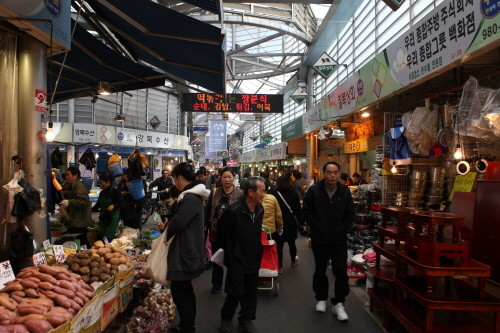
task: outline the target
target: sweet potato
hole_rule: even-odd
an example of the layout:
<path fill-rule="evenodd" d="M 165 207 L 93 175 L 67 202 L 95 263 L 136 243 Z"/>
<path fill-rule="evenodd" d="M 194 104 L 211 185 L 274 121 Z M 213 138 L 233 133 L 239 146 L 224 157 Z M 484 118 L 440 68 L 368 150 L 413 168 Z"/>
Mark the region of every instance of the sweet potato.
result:
<path fill-rule="evenodd" d="M 24 291 L 15 291 L 10 294 L 12 295 L 16 295 L 20 297 L 23 297 L 23 299 L 26 295 Z"/>
<path fill-rule="evenodd" d="M 31 276 L 31 277 L 24 278 L 24 280 L 28 280 L 33 281 L 37 283 L 41 282 L 41 280 L 35 277 Z"/>
<path fill-rule="evenodd" d="M 74 298 L 76 295 L 74 291 L 64 288 L 57 286 L 55 287 L 54 287 L 53 291 L 58 294 L 63 295 L 69 298 Z"/>
<path fill-rule="evenodd" d="M 56 266 L 51 266 L 43 264 L 39 265 L 38 265 L 40 272 L 41 272 L 54 276 L 58 275 L 60 273 L 64 272 L 65 270 L 64 268 Z"/>
<path fill-rule="evenodd" d="M 17 282 L 15 283 L 10 284 L 1 290 L 0 291 L 1 292 L 5 292 L 20 291 L 24 290 L 24 287 L 21 285 L 22 284 Z"/>
<path fill-rule="evenodd" d="M 18 303 L 22 303 L 25 299 L 26 298 L 20 297 L 21 296 L 11 294 L 11 298 Z M 0 305 L 2 305 L 1 302 Z M 14 307 L 15 309 L 15 304 Z M 3 306 L 5 306 L 4 304 Z"/>
<path fill-rule="evenodd" d="M 44 318 L 45 317 L 41 314 L 28 314 L 30 315 L 22 316 L 18 316 L 16 319 L 16 323 L 19 324 L 23 324 L 28 320 L 43 320 Z"/>
<path fill-rule="evenodd" d="M 16 307 L 9 298 L 8 296 L 3 296 L 3 294 L 0 298 L 0 306 L 2 306 L 9 310 L 14 311 Z"/>
<path fill-rule="evenodd" d="M 61 283 L 61 280 L 68 281 L 72 281 L 72 278 L 68 275 L 63 273 L 59 273 L 56 277 Z"/>
<path fill-rule="evenodd" d="M 38 278 L 42 281 L 49 282 L 55 285 L 56 283 L 57 285 L 57 280 L 52 276 L 51 275 L 39 272 L 33 272 L 33 276 L 34 276 Z"/>
<path fill-rule="evenodd" d="M 68 299 L 71 304 L 71 308 L 72 308 L 76 311 L 77 311 L 81 310 L 82 306 L 81 306 L 76 302 L 72 299 Z"/>
<path fill-rule="evenodd" d="M 68 308 L 72 307 L 72 304 L 68 298 L 64 295 L 59 295 L 58 293 L 53 299 L 56 304 L 61 306 L 64 308 Z"/>
<path fill-rule="evenodd" d="M 85 303 L 86 303 L 90 300 L 89 299 L 83 292 L 79 291 L 77 291 L 76 294 L 77 297 L 81 298 L 84 302 Z"/>
<path fill-rule="evenodd" d="M 0 325 L 2 326 L 7 325 L 11 325 L 15 323 L 16 316 L 14 312 L 4 309 L 2 310 L 0 310 Z"/>
<path fill-rule="evenodd" d="M 54 328 L 53 327 L 48 321 L 44 320 L 27 320 L 25 323 L 26 328 L 31 332 L 29 333 L 46 333 L 52 330 Z"/>
<path fill-rule="evenodd" d="M 77 296 L 76 295 L 73 299 L 74 301 L 82 307 L 85 305 L 84 301 L 79 297 Z"/>
<path fill-rule="evenodd" d="M 25 325 L 9 325 L 5 326 L 0 326 L 0 333 L 30 333 L 26 327 Z"/>
<path fill-rule="evenodd" d="M 18 306 L 16 310 L 17 312 L 20 316 L 24 316 L 32 314 L 38 314 L 42 315 L 46 313 L 47 309 L 44 307 L 40 305 L 36 305 L 25 303 L 18 305 Z"/>
<path fill-rule="evenodd" d="M 41 297 L 40 296 L 36 290 L 32 288 L 26 288 L 28 289 L 24 289 L 26 290 L 24 291 L 27 297 L 37 298 Z"/>
<path fill-rule="evenodd" d="M 54 292 L 50 290 L 45 290 L 41 289 L 40 292 L 45 295 L 50 299 L 54 300 L 54 298 L 59 294 L 57 294 Z"/>
<path fill-rule="evenodd" d="M 22 286 L 26 289 L 30 288 L 35 289 L 39 288 L 38 287 L 38 284 L 36 282 L 29 280 L 23 280 L 20 282 Z"/>
<path fill-rule="evenodd" d="M 76 292 L 77 290 L 77 289 L 73 283 L 69 281 L 64 280 L 60 280 L 62 281 L 59 281 L 58 285 L 63 288 Z"/>
<path fill-rule="evenodd" d="M 54 289 L 54 285 L 52 283 L 48 282 L 40 282 L 38 285 L 39 288 L 43 290 L 52 290 Z"/>
<path fill-rule="evenodd" d="M 39 298 L 37 299 L 30 299 L 26 300 L 31 304 L 44 306 L 48 310 L 52 309 L 54 307 L 54 303 L 51 299 L 47 298 Z"/>
<path fill-rule="evenodd" d="M 67 319 L 63 314 L 56 312 L 52 312 L 52 311 L 46 314 L 45 313 L 45 318 L 49 323 L 55 327 L 57 327 L 63 324 L 67 321 Z"/>

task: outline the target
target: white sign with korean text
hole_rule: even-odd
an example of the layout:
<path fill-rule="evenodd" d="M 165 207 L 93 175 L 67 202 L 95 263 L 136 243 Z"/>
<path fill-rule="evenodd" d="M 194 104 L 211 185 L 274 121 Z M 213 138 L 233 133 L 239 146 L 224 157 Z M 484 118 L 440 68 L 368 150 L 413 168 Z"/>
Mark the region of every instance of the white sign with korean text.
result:
<path fill-rule="evenodd" d="M 402 84 L 407 85 L 455 61 L 465 55 L 477 32 L 482 19 L 481 8 L 481 0 L 445 0 L 410 29 L 389 46 L 386 50 L 388 61 L 391 67 L 391 73 L 396 81 Z"/>
<path fill-rule="evenodd" d="M 55 245 L 53 246 L 53 250 L 56 260 L 56 262 L 63 263 L 66 259 L 66 257 L 63 246 L 61 245 Z"/>
<path fill-rule="evenodd" d="M 96 135 L 97 131 L 96 129 L 96 125 L 92 124 L 83 124 L 75 123 L 73 127 L 73 142 L 82 143 L 95 143 L 96 141 Z"/>
<path fill-rule="evenodd" d="M 5 284 L 15 279 L 15 277 L 10 261 L 5 261 L 0 263 L 0 289 L 3 289 L 5 286 Z"/>
<path fill-rule="evenodd" d="M 33 256 L 33 262 L 35 266 L 37 266 L 43 264 L 47 264 L 46 257 L 44 252 L 40 252 L 34 255 Z"/>

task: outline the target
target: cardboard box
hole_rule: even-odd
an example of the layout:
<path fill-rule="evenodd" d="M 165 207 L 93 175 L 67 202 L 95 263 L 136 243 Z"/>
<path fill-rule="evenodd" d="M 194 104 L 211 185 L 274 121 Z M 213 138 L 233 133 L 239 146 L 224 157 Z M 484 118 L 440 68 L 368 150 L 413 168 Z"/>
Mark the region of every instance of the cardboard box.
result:
<path fill-rule="evenodd" d="M 118 298 L 119 298 L 119 312 L 122 313 L 127 307 L 133 298 L 133 284 L 129 284 L 120 290 Z"/>
<path fill-rule="evenodd" d="M 105 293 L 115 285 L 115 283 L 116 277 L 114 276 L 109 279 L 94 292 L 94 295 L 97 295 Z"/>
<path fill-rule="evenodd" d="M 71 332 L 71 321 L 69 321 L 65 323 L 50 331 L 49 333 L 67 333 Z"/>
<path fill-rule="evenodd" d="M 111 322 L 116 316 L 119 312 L 119 300 L 118 295 L 119 287 L 120 286 L 116 285 L 100 296 L 102 297 L 101 326 L 102 332 Z"/>
<path fill-rule="evenodd" d="M 100 332 L 100 322 L 102 303 L 102 295 L 95 295 L 77 314 L 73 319 L 70 324 L 72 332 L 77 333 L 83 332 L 87 333 L 91 333 Z M 70 330 L 66 331 L 70 333 Z"/>
<path fill-rule="evenodd" d="M 134 274 L 134 268 L 133 266 L 124 271 L 120 272 L 116 275 L 116 279 L 117 281 L 121 281 L 125 280 L 130 276 Z"/>

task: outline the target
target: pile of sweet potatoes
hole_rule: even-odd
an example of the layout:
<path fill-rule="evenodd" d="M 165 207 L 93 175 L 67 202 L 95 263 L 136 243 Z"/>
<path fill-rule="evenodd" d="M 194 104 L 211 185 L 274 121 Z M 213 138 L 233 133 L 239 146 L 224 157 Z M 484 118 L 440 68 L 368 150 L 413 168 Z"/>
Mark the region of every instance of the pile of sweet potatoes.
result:
<path fill-rule="evenodd" d="M 93 296 L 92 288 L 83 282 L 80 275 L 69 272 L 66 268 L 56 266 L 41 265 L 33 267 L 25 268 L 17 275 L 16 279 L 6 284 L 4 288 L 0 290 L 0 333 L 45 333 L 61 325 L 72 318 Z"/>

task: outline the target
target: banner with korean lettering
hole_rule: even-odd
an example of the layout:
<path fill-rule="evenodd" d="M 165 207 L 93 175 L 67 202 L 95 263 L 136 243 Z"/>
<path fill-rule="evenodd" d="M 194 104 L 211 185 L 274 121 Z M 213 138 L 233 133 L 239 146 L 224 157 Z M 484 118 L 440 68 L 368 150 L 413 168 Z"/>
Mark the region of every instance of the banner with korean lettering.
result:
<path fill-rule="evenodd" d="M 389 46 L 385 51 L 392 74 L 399 84 L 407 85 L 455 61 L 469 53 L 488 43 L 487 39 L 495 38 L 493 31 L 498 29 L 500 17 L 486 18 L 487 12 L 491 14 L 491 10 L 487 10 L 488 7 L 498 6 L 497 1 L 467 0 L 445 0 L 431 12 Z M 488 27 L 492 32 L 488 36 Z M 476 38 L 476 43 L 471 47 Z M 481 26 L 481 32 L 478 31 Z"/>
<path fill-rule="evenodd" d="M 210 134 L 209 141 L 209 152 L 226 151 L 227 149 L 227 125 L 226 121 L 220 120 L 210 120 L 209 123 L 209 130 Z"/>
<path fill-rule="evenodd" d="M 73 142 L 80 143 L 95 143 L 96 141 L 96 132 L 97 134 L 96 125 L 94 124 L 85 124 L 75 123 L 73 126 Z"/>

